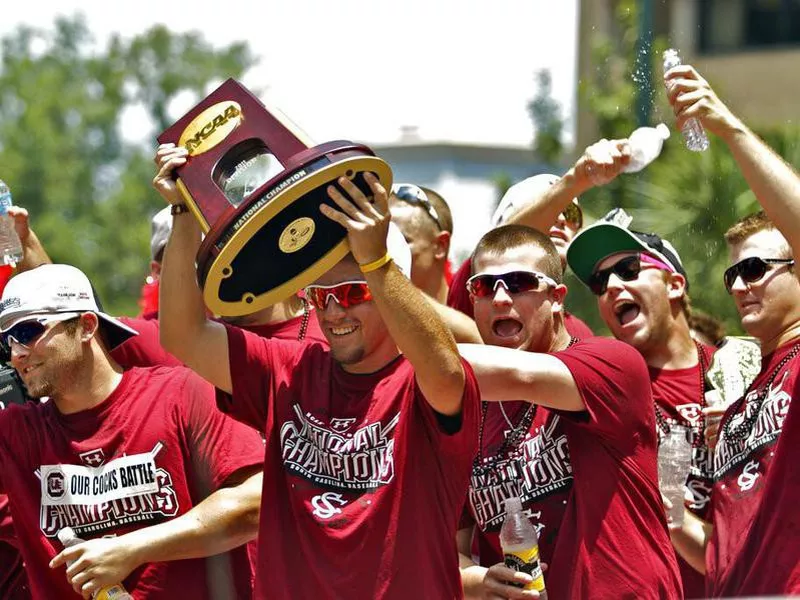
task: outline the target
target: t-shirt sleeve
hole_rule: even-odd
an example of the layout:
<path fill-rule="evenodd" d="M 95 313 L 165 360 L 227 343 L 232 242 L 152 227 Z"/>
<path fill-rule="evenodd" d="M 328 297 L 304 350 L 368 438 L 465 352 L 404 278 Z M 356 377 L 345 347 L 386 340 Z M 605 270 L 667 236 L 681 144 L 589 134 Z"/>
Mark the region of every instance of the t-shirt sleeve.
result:
<path fill-rule="evenodd" d="M 648 372 L 643 359 L 632 346 L 609 338 L 591 338 L 554 355 L 565 364 L 571 372 L 587 410 L 576 413 L 557 411 L 562 415 L 578 425 L 592 430 L 608 439 L 634 442 L 631 427 L 636 424 L 647 424 L 654 427 L 653 404 Z"/>
<path fill-rule="evenodd" d="M 185 433 L 199 486 L 197 491 L 207 493 L 217 489 L 234 473 L 240 469 L 263 464 L 264 446 L 261 437 L 255 430 L 234 420 L 216 409 L 214 398 L 214 388 L 192 372 L 187 372 L 182 391 L 181 398 Z"/>
<path fill-rule="evenodd" d="M 302 351 L 312 345 L 276 339 L 266 339 L 237 327 L 226 325 L 228 340 L 232 395 L 217 389 L 216 398 L 218 408 L 240 421 L 260 431 L 264 431 L 276 387 L 281 381 L 289 383 L 295 366 L 301 357 Z"/>
<path fill-rule="evenodd" d="M 473 306 L 466 288 L 466 284 L 471 274 L 471 260 L 467 258 L 454 275 L 448 291 L 447 301 L 447 305 L 458 310 L 474 319 L 474 313 Z"/>
<path fill-rule="evenodd" d="M 442 451 L 454 455 L 460 455 L 464 453 L 474 454 L 477 448 L 477 439 L 480 422 L 480 394 L 477 379 L 470 364 L 462 358 L 462 363 L 465 375 L 465 382 L 460 415 L 460 427 L 455 431 L 450 427 L 444 427 L 439 416 L 431 406 L 416 383 L 414 383 L 416 399 L 429 430 L 439 440 L 438 444 Z"/>

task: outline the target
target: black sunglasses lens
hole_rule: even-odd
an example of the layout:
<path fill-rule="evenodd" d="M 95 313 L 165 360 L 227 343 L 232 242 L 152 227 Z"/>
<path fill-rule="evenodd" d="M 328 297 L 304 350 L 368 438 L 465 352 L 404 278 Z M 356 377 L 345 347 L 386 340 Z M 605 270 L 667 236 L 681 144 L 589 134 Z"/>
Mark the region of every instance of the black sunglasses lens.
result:
<path fill-rule="evenodd" d="M 582 225 L 582 212 L 579 206 L 572 202 L 564 209 L 563 213 L 565 221 L 573 225 L 574 227 L 579 229 Z"/>
<path fill-rule="evenodd" d="M 761 279 L 766 273 L 768 266 L 760 257 L 750 257 L 739 262 L 725 271 L 724 276 L 724 281 L 727 291 L 731 291 L 736 278 L 740 276 L 745 283 L 752 283 Z"/>
<path fill-rule="evenodd" d="M 638 255 L 633 255 L 622 259 L 610 267 L 595 271 L 590 277 L 588 284 L 591 290 L 595 295 L 600 296 L 606 292 L 609 278 L 612 272 L 625 281 L 633 281 L 638 277 L 641 267 Z"/>
<path fill-rule="evenodd" d="M 493 291 L 495 283 L 497 280 L 496 276 L 485 274 L 487 275 L 481 275 L 474 278 L 469 282 L 471 292 L 478 297 L 485 297 L 490 295 Z"/>
<path fill-rule="evenodd" d="M 35 321 L 31 321 L 18 324 L 2 335 L 2 341 L 5 346 L 10 348 L 10 337 L 22 344 L 26 345 L 43 333 L 47 326 Z"/>

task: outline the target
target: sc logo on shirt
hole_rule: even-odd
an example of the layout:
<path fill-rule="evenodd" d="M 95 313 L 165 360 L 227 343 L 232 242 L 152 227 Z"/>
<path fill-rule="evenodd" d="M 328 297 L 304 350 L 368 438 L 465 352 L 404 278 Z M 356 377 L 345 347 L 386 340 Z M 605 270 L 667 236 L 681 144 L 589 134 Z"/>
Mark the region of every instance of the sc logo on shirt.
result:
<path fill-rule="evenodd" d="M 58 470 L 54 470 L 47 475 L 46 486 L 46 494 L 52 499 L 57 499 L 63 497 L 65 493 L 65 477 L 62 471 Z"/>
<path fill-rule="evenodd" d="M 342 509 L 338 507 L 346 505 L 348 501 L 343 498 L 341 494 L 332 492 L 324 492 L 326 493 L 312 497 L 311 504 L 314 508 L 313 513 L 318 519 L 328 520 L 341 513 Z"/>

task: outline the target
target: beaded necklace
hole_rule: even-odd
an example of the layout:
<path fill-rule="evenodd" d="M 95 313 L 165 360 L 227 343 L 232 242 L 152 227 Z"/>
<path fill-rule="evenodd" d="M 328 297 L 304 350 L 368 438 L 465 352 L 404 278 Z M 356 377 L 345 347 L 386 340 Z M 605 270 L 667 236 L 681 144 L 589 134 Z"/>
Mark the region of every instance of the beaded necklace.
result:
<path fill-rule="evenodd" d="M 772 385 L 777 376 L 790 360 L 792 360 L 800 351 L 800 341 L 793 346 L 793 347 L 774 369 L 766 383 L 756 398 L 750 405 L 753 407 L 748 416 L 746 407 L 744 413 L 744 418 L 738 426 L 732 427 L 733 418 L 727 419 L 723 426 L 723 431 L 726 439 L 735 441 L 744 442 L 750 435 L 752 428 L 759 416 L 762 406 L 768 395 Z M 747 392 L 736 401 L 731 409 L 730 415 L 736 415 L 746 400 Z"/>
<path fill-rule="evenodd" d="M 699 368 L 700 384 L 700 397 L 699 404 L 702 408 L 706 406 L 705 397 L 705 387 L 707 366 L 705 354 L 700 344 L 695 340 L 693 340 L 697 349 L 700 369 Z M 670 434 L 671 428 L 667 420 L 667 416 L 655 400 L 654 406 L 657 425 L 664 434 Z M 703 436 L 693 436 L 692 445 L 696 447 L 700 445 Z"/>
<path fill-rule="evenodd" d="M 483 456 L 483 445 L 484 429 L 489 403 L 485 401 L 482 404 L 482 414 L 479 428 L 478 445 L 478 451 L 473 462 L 473 473 L 479 475 L 485 475 L 493 471 L 498 463 L 507 459 L 515 459 L 521 457 L 521 450 L 520 445 L 534 420 L 538 405 L 531 403 L 519 421 L 515 426 L 512 425 L 509 433 L 505 438 L 497 452 L 491 457 Z M 569 348 L 580 340 L 570 336 L 570 341 L 564 350 Z M 511 424 L 506 416 L 507 421 Z"/>
<path fill-rule="evenodd" d="M 305 298 L 301 298 L 303 305 L 303 315 L 302 320 L 298 334 L 298 341 L 302 341 L 306 335 L 309 322 L 310 314 L 308 302 Z"/>

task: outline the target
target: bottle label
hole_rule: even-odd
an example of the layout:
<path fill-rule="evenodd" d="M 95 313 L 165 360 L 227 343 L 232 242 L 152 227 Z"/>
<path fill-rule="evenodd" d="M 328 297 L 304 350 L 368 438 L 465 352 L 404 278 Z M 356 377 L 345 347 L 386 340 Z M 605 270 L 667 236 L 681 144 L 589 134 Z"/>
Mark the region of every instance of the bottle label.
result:
<path fill-rule="evenodd" d="M 539 549 L 537 544 L 531 548 L 516 552 L 504 552 L 504 561 L 506 566 L 513 570 L 526 573 L 532 577 L 534 580 L 522 588 L 526 590 L 534 590 L 540 592 L 545 590 L 544 580 L 539 555 Z"/>
<path fill-rule="evenodd" d="M 7 210 L 12 204 L 12 198 L 10 192 L 6 192 L 4 193 L 0 193 L 0 216 L 4 216 L 7 214 Z"/>
<path fill-rule="evenodd" d="M 118 599 L 123 600 L 130 597 L 130 596 L 122 585 L 116 584 L 99 590 L 94 596 L 94 600 L 116 600 Z"/>

